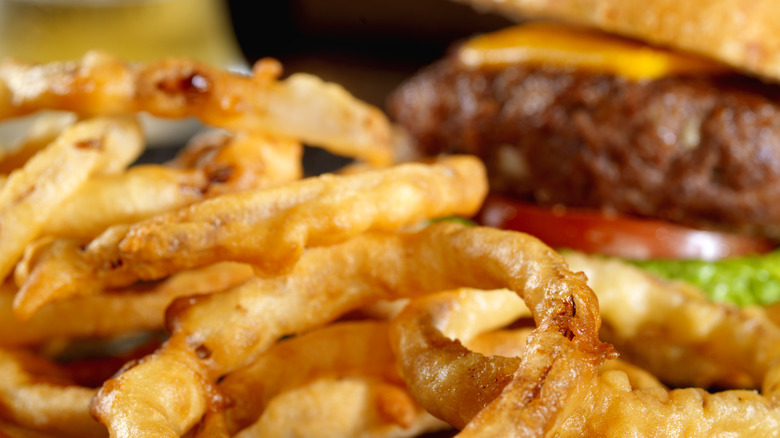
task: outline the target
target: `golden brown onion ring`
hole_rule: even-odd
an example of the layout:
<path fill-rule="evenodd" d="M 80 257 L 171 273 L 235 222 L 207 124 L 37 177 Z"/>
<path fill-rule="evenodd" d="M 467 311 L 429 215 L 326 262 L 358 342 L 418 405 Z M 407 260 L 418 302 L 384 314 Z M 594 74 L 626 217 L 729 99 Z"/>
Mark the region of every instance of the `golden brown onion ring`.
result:
<path fill-rule="evenodd" d="M 521 389 L 530 398 L 520 410 L 533 417 L 529 427 L 542 430 L 550 426 L 570 392 L 575 390 L 580 382 L 594 375 L 598 366 L 614 350 L 596 338 L 600 322 L 595 297 L 585 283 L 585 278 L 569 271 L 560 256 L 537 240 L 524 234 L 478 227 L 467 227 L 454 223 L 439 223 L 416 232 L 390 234 L 365 233 L 337 246 L 308 249 L 287 275 L 264 279 L 256 278 L 227 292 L 177 301 L 169 311 L 171 336 L 162 348 L 104 384 L 93 401 L 93 413 L 115 437 L 134 436 L 174 437 L 186 432 L 210 409 L 218 409 L 219 398 L 214 398 L 214 383 L 218 378 L 254 361 L 279 337 L 304 331 L 331 321 L 349 311 L 378 300 L 417 296 L 464 286 L 488 289 L 506 287 L 518 293 L 534 312 L 538 327 L 532 342 L 534 352 L 544 351 L 522 367 Z"/>
<path fill-rule="evenodd" d="M 122 170 L 138 157 L 143 149 L 142 129 L 134 119 L 125 117 L 99 117 L 77 123 L 67 128 L 48 146 L 26 162 L 23 167 L 12 172 L 0 190 L 0 279 L 4 279 L 11 271 L 27 245 L 38 236 L 48 219 L 65 200 L 82 186 L 92 174 L 111 174 Z"/>
<path fill-rule="evenodd" d="M 274 345 L 252 364 L 229 374 L 218 383 L 221 391 L 228 399 L 240 401 L 210 416 L 224 416 L 224 434 L 229 437 L 256 422 L 272 400 L 279 395 L 326 377 L 339 379 L 351 376 L 387 384 L 403 392 L 403 382 L 395 366 L 395 359 L 388 340 L 389 323 L 376 321 L 357 321 L 336 323 Z M 353 406 L 342 403 L 337 403 L 345 415 L 343 421 L 351 417 L 350 411 L 358 411 L 368 416 L 362 422 L 366 434 L 373 430 L 377 433 L 386 429 L 396 430 L 392 425 L 416 434 L 436 430 L 430 426 L 447 427 L 443 423 L 430 421 L 416 403 L 404 404 L 403 415 L 388 412 L 386 416 L 375 410 L 381 407 L 363 402 Z M 263 423 L 252 426 L 254 430 L 268 428 L 267 419 Z M 326 434 L 338 435 L 333 428 L 325 428 Z M 356 434 L 360 429 L 353 429 L 351 433 Z M 290 416 L 300 409 L 292 409 Z M 302 425 L 310 429 L 314 425 Z M 410 401 L 408 394 L 404 400 Z"/>
<path fill-rule="evenodd" d="M 527 338 L 533 330 L 529 327 L 515 329 L 504 329 L 483 333 L 469 340 L 462 342 L 466 347 L 475 352 L 488 356 L 498 355 L 508 357 L 520 357 L 525 349 Z M 633 389 L 649 389 L 653 388 L 666 389 L 664 385 L 653 375 L 641 368 L 618 358 L 606 360 L 599 368 L 599 375 L 613 371 L 623 371 Z"/>
<path fill-rule="evenodd" d="M 0 119 L 27 114 L 43 109 L 54 109 L 72 111 L 85 115 L 110 115 L 134 113 L 143 111 L 158 117 L 171 118 L 196 117 L 205 124 L 238 132 L 275 135 L 299 139 L 308 144 L 325 147 L 336 154 L 363 159 L 377 165 L 391 164 L 390 124 L 381 111 L 356 99 L 339 86 L 305 74 L 295 74 L 283 81 L 276 80 L 282 69 L 274 60 L 261 60 L 254 68 L 255 76 L 246 76 L 215 68 L 190 59 L 170 58 L 145 64 L 128 64 L 106 53 L 92 51 L 77 61 L 32 64 L 14 60 L 0 61 Z"/>
<path fill-rule="evenodd" d="M 503 325 L 520 315 L 525 308 L 508 297 L 501 300 L 482 298 L 475 291 L 462 290 L 457 293 L 439 294 L 414 300 L 394 319 L 391 338 L 401 372 L 411 391 L 426 410 L 456 427 L 479 436 L 543 436 L 553 428 L 569 402 L 596 375 L 599 363 L 566 342 L 558 346 L 549 323 L 541 322 L 536 314 L 537 328 L 528 336 L 528 345 L 521 358 L 497 356 L 487 357 L 469 350 L 455 339 L 445 336 L 443 332 L 469 339 L 481 332 Z M 575 314 L 598 311 L 574 301 Z M 562 331 L 556 334 L 565 338 L 570 335 Z M 526 301 L 528 308 L 534 309 L 533 303 Z"/>
<path fill-rule="evenodd" d="M 0 350 L 0 404 L 3 408 L 0 416 L 24 427 L 51 433 L 65 437 L 102 437 L 106 435 L 105 429 L 90 416 L 89 404 L 96 390 L 75 385 L 59 373 L 55 366 L 27 353 Z"/>
<path fill-rule="evenodd" d="M 0 148 L 0 174 L 8 174 L 21 167 L 38 152 L 54 141 L 60 133 L 77 120 L 76 115 L 71 113 L 47 111 L 31 116 L 32 120 L 26 122 L 29 126 L 21 138 Z M 23 127 L 25 122 L 19 122 Z"/>
<path fill-rule="evenodd" d="M 132 223 L 222 194 L 260 188 L 301 179 L 302 174 L 301 157 L 303 148 L 299 142 L 265 136 L 240 134 L 233 135 L 221 132 L 209 132 L 196 138 L 182 150 L 173 162 L 167 165 L 148 164 L 134 166 L 119 174 L 96 177 L 89 180 L 60 206 L 57 214 L 50 217 L 42 231 L 44 235 L 89 239 L 93 238 L 112 225 Z"/>
<path fill-rule="evenodd" d="M 277 438 L 294 436 L 312 438 L 408 438 L 424 436 L 427 432 L 448 429 L 449 426 L 422 410 L 403 387 L 374 378 L 358 376 L 349 376 L 344 378 L 322 377 L 302 387 L 291 389 L 280 394 L 271 401 L 259 420 L 237 434 L 235 438 L 250 438 L 254 437 Z"/>
<path fill-rule="evenodd" d="M 270 188 L 220 196 L 171 213 L 157 216 L 130 226 L 115 226 L 98 236 L 82 252 L 74 245 L 55 254 L 39 255 L 37 264 L 27 262 L 29 277 L 23 278 L 15 308 L 19 317 L 28 317 L 44 303 L 74 295 L 85 295 L 131 284 L 139 279 L 150 280 L 158 279 L 183 269 L 189 269 L 223 260 L 231 260 L 249 263 L 262 273 L 271 274 L 286 270 L 308 247 L 332 244 L 369 230 L 396 230 L 432 218 L 453 215 L 472 216 L 480 206 L 487 189 L 483 165 L 473 156 L 441 158 L 432 164 L 408 164 L 348 176 L 324 175 Z M 45 282 L 46 274 L 57 271 L 57 276 Z"/>
<path fill-rule="evenodd" d="M 765 382 L 770 372 L 780 361 L 780 327 L 769 319 L 762 308 L 742 308 L 709 300 L 701 291 L 683 283 L 660 279 L 624 262 L 571 252 L 564 256 L 573 269 L 584 271 L 599 299 L 603 323 L 602 338 L 614 344 L 623 358 L 641 366 L 672 387 L 735 388 L 759 388 L 763 385 L 765 391 L 769 389 Z"/>
<path fill-rule="evenodd" d="M 20 321 L 14 315 L 12 305 L 17 289 L 10 281 L 0 286 L 0 341 L 0 347 L 15 347 L 40 345 L 47 342 L 87 338 L 107 338 L 137 331 L 163 329 L 165 309 L 177 297 L 217 292 L 241 283 L 252 277 L 252 269 L 247 265 L 230 262 L 224 262 L 193 270 L 179 272 L 159 282 L 134 286 L 104 294 L 69 299 L 46 305 L 28 320 Z"/>
<path fill-rule="evenodd" d="M 482 410 L 460 413 L 459 408 L 468 405 L 468 392 L 475 398 L 483 394 L 480 370 L 490 371 L 489 378 L 501 381 L 513 377 L 509 366 L 494 357 L 481 359 L 460 376 L 468 386 L 464 389 L 449 378 L 454 357 L 467 354 L 464 347 L 439 332 L 460 309 L 456 301 L 440 295 L 413 300 L 395 320 L 394 325 L 403 374 L 412 391 L 426 408 L 456 425 L 466 424 L 459 437 L 506 436 L 717 436 L 723 434 L 775 436 L 780 425 L 780 410 L 777 405 L 780 371 L 780 330 L 754 309 L 741 310 L 710 302 L 680 285 L 658 280 L 627 264 L 569 253 L 568 258 L 574 267 L 586 269 L 603 306 L 604 320 L 618 337 L 620 345 L 638 342 L 662 332 L 667 338 L 652 344 L 663 346 L 654 365 L 682 365 L 667 352 L 693 350 L 683 358 L 702 356 L 709 361 L 722 361 L 721 371 L 697 378 L 706 382 L 713 382 L 713 375 L 723 377 L 728 369 L 758 379 L 762 383 L 763 395 L 753 390 L 729 390 L 711 394 L 700 388 L 667 389 L 650 375 L 620 363 L 604 367 L 599 374 L 580 381 L 577 389 L 561 399 L 562 405 L 555 421 L 545 430 L 532 429 L 516 408 L 525 400 L 524 393 L 517 393 L 514 379 L 502 390 L 488 395 L 497 397 Z M 531 336 L 529 347 L 523 351 L 523 359 L 538 353 Z M 445 392 L 425 393 L 430 388 L 451 388 Z M 647 352 L 642 359 L 660 352 Z M 475 307 L 462 306 L 465 313 Z M 666 376 L 679 372 L 667 369 Z M 422 392 L 416 385 L 423 379 Z M 514 365 L 522 367 L 515 358 Z"/>

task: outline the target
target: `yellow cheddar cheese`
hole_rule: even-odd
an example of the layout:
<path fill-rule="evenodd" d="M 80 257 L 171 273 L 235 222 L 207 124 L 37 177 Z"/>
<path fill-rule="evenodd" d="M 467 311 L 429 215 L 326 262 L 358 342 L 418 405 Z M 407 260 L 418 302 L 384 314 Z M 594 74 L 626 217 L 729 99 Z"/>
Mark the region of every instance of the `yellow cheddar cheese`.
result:
<path fill-rule="evenodd" d="M 729 68 L 723 64 L 693 55 L 647 45 L 640 42 L 594 30 L 546 22 L 537 22 L 512 27 L 496 32 L 478 36 L 464 43 L 458 54 L 460 63 L 470 68 L 502 68 L 512 64 L 525 63 L 583 69 L 621 76 L 631 80 L 650 80 L 668 76 L 692 74 L 713 74 L 730 72 Z"/>

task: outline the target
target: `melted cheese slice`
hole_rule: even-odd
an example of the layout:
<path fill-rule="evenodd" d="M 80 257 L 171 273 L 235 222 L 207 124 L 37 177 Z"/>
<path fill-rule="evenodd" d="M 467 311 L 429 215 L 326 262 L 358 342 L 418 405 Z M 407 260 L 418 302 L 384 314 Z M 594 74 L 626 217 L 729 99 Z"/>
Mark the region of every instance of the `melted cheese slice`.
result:
<path fill-rule="evenodd" d="M 553 23 L 539 22 L 512 27 L 496 32 L 478 36 L 466 42 L 459 50 L 459 61 L 468 68 L 483 69 L 500 68 L 521 63 L 556 66 L 566 68 L 580 68 L 620 76 L 636 81 L 657 79 L 662 77 L 680 75 L 725 73 L 732 70 L 722 64 L 704 58 L 647 45 L 643 43 L 593 30 Z"/>

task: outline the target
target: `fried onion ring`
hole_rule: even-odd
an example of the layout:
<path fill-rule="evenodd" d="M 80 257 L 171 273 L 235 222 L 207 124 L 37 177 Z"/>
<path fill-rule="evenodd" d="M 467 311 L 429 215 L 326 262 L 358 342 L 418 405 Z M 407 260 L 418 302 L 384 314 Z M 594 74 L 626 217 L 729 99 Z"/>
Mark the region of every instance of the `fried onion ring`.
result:
<path fill-rule="evenodd" d="M 216 131 L 196 136 L 169 165 L 146 164 L 134 166 L 119 174 L 96 177 L 89 180 L 60 206 L 58 214 L 50 217 L 42 231 L 44 235 L 91 239 L 112 225 L 132 223 L 223 194 L 260 188 L 301 179 L 302 173 L 301 159 L 302 145 L 296 141 L 265 136 L 227 133 Z"/>
<path fill-rule="evenodd" d="M 463 344 L 472 351 L 488 356 L 498 355 L 508 357 L 518 357 L 522 356 L 528 337 L 533 329 L 529 327 L 515 329 L 504 329 L 483 333 L 470 340 L 464 340 Z M 641 368 L 619 358 L 606 360 L 599 368 L 599 375 L 609 372 L 618 371 L 624 372 L 632 389 L 667 389 L 664 385 L 653 375 Z"/>
<path fill-rule="evenodd" d="M 48 111 L 31 116 L 32 120 L 28 121 L 29 127 L 21 138 L 11 144 L 0 146 L 0 174 L 8 174 L 17 169 L 23 167 L 25 163 L 37 153 L 42 150 L 56 139 L 58 135 L 77 120 L 76 115 L 71 113 Z"/>
<path fill-rule="evenodd" d="M 503 300 L 482 298 L 471 291 L 463 290 L 458 293 L 440 294 L 414 300 L 394 319 L 391 338 L 402 374 L 413 394 L 428 411 L 458 428 L 478 436 L 543 436 L 552 429 L 572 397 L 595 376 L 600 365 L 567 345 L 551 345 L 550 327 L 536 317 L 537 329 L 529 335 L 528 345 L 521 358 L 494 356 L 487 357 L 470 351 L 458 341 L 445 336 L 442 330 L 469 340 L 480 332 L 502 326 L 522 314 L 522 304 L 504 295 Z M 576 313 L 596 311 L 576 304 Z M 533 303 L 526 302 L 531 310 Z M 495 290 L 491 294 L 503 293 Z"/>
<path fill-rule="evenodd" d="M 169 58 L 146 64 L 128 64 L 104 52 L 91 51 L 78 61 L 32 64 L 13 59 L 0 62 L 0 119 L 28 114 L 43 109 L 54 109 L 71 111 L 86 115 L 111 115 L 144 112 L 163 118 L 177 118 L 196 117 L 205 124 L 238 132 L 242 131 L 299 139 L 308 144 L 325 147 L 336 154 L 363 159 L 377 165 L 391 164 L 390 124 L 381 111 L 356 99 L 338 85 L 324 82 L 311 75 L 295 74 L 283 81 L 276 81 L 282 67 L 274 60 L 261 60 L 254 68 L 254 76 L 249 77 L 219 69 L 189 59 Z"/>
<path fill-rule="evenodd" d="M 0 416 L 11 420 L 18 425 L 67 437 L 105 437 L 105 429 L 90 416 L 89 404 L 96 390 L 75 385 L 59 374 L 54 365 L 26 353 L 0 350 L 0 404 L 3 408 L 0 412 Z M 45 370 L 46 373 L 33 373 L 34 370 Z"/>
<path fill-rule="evenodd" d="M 274 345 L 252 364 L 228 375 L 218 383 L 221 391 L 229 399 L 242 401 L 207 417 L 204 422 L 210 421 L 213 416 L 224 417 L 217 423 L 223 426 L 222 436 L 232 436 L 240 430 L 249 427 L 255 431 L 269 428 L 268 420 L 255 424 L 272 401 L 279 395 L 310 384 L 317 379 L 355 377 L 383 383 L 406 395 L 399 394 L 404 407 L 401 412 L 377 412 L 381 407 L 359 402 L 359 411 L 368 414 L 362 423 L 366 434 L 373 430 L 380 437 L 383 430 L 388 432 L 400 428 L 395 434 L 411 436 L 448 427 L 443 422 L 431 420 L 415 402 L 409 405 L 410 397 L 403 389 L 404 384 L 395 367 L 395 360 L 388 339 L 389 323 L 376 321 L 355 321 L 335 323 Z M 355 411 L 356 407 L 337 403 L 343 411 Z M 213 427 L 208 434 L 196 434 L 197 437 L 214 436 Z M 339 435 L 331 428 L 322 428 L 332 435 Z M 359 429 L 352 429 L 351 436 L 356 436 Z M 345 426 L 341 420 L 335 427 Z M 300 427 L 312 428 L 313 424 Z"/>
<path fill-rule="evenodd" d="M 189 430 L 209 409 L 219 409 L 220 397 L 214 398 L 214 383 L 222 376 L 254 361 L 280 336 L 309 330 L 376 300 L 418 296 L 463 286 L 488 289 L 506 287 L 518 293 L 533 311 L 538 327 L 529 350 L 546 354 L 532 354 L 533 360 L 523 365 L 517 389 L 528 395 L 525 404 L 513 411 L 528 421 L 527 427 L 544 431 L 555 420 L 568 394 L 583 381 L 595 375 L 599 364 L 614 351 L 598 340 L 599 319 L 596 299 L 582 275 L 574 275 L 554 251 L 530 236 L 520 233 L 442 222 L 412 233 L 366 233 L 338 245 L 307 250 L 289 274 L 265 279 L 258 277 L 227 292 L 177 301 L 169 310 L 171 336 L 162 348 L 105 383 L 93 400 L 92 411 L 114 437 L 175 437 Z"/>
<path fill-rule="evenodd" d="M 776 401 L 780 375 L 779 329 L 766 318 L 754 318 L 754 309 L 744 311 L 708 301 L 675 284 L 655 279 L 635 267 L 613 260 L 608 261 L 579 254 L 567 254 L 573 267 L 585 269 L 595 279 L 593 286 L 603 307 L 605 325 L 613 325 L 612 330 L 623 338 L 617 345 L 640 342 L 654 333 L 662 333 L 669 339 L 651 344 L 663 346 L 657 366 L 680 365 L 670 351 L 694 350 L 683 358 L 703 356 L 712 361 L 724 361 L 723 369 L 732 368 L 761 379 L 763 395 L 753 390 L 729 390 L 711 394 L 700 388 L 667 389 L 652 375 L 621 363 L 605 366 L 600 373 L 579 381 L 577 390 L 562 396 L 556 418 L 546 429 L 532 429 L 516 408 L 527 398 L 516 390 L 517 374 L 511 374 L 511 366 L 523 368 L 519 358 L 482 357 L 457 377 L 451 376 L 452 358 L 467 354 L 465 347 L 441 334 L 464 313 L 469 315 L 478 307 L 464 305 L 450 296 L 439 295 L 413 300 L 393 323 L 394 341 L 405 379 L 420 402 L 433 413 L 463 429 L 459 437 L 488 436 L 714 436 L 744 433 L 760 436 L 775 436 L 780 424 L 780 412 Z M 514 379 L 501 390 L 484 394 L 482 375 L 477 370 L 490 370 L 489 379 L 500 380 Z M 474 398 L 487 398 L 484 408 L 460 413 L 470 395 Z M 539 354 L 531 334 L 521 358 Z M 719 381 L 710 374 L 698 379 L 707 382 Z M 470 316 L 470 324 L 489 316 Z M 506 369 L 494 365 L 509 361 Z M 708 322 L 699 326 L 691 321 Z M 667 368 L 666 375 L 677 371 Z M 459 385 L 454 384 L 458 378 L 464 381 Z"/>
<path fill-rule="evenodd" d="M 85 295 L 131 284 L 139 279 L 150 280 L 159 279 L 179 270 L 193 268 L 222 260 L 230 260 L 249 263 L 263 274 L 282 272 L 296 261 L 306 247 L 332 244 L 369 230 L 395 230 L 431 218 L 452 215 L 472 215 L 479 208 L 487 190 L 483 166 L 475 157 L 445 157 L 432 164 L 409 164 L 346 176 L 324 175 L 266 189 L 225 195 L 128 226 L 114 226 L 92 241 L 82 252 L 73 244 L 71 250 L 38 257 L 39 264 L 29 264 L 28 278 L 17 278 L 21 285 L 15 308 L 20 318 L 27 318 L 45 303 L 75 295 Z M 58 274 L 49 281 L 43 281 L 51 271 Z"/>
<path fill-rule="evenodd" d="M 48 219 L 62 202 L 79 189 L 91 175 L 115 173 L 123 169 L 136 159 L 143 149 L 143 142 L 140 127 L 134 119 L 125 117 L 100 117 L 76 123 L 67 128 L 49 145 L 25 163 L 23 167 L 12 172 L 0 191 L 0 280 L 6 277 L 24 251 L 25 246 L 38 236 Z"/>
<path fill-rule="evenodd" d="M 20 321 L 14 315 L 12 305 L 17 289 L 10 281 L 0 287 L 0 341 L 0 347 L 36 346 L 52 340 L 60 341 L 84 338 L 105 338 L 145 330 L 160 330 L 164 328 L 164 316 L 166 307 L 178 297 L 217 292 L 239 284 L 252 277 L 252 268 L 246 265 L 230 262 L 223 262 L 198 269 L 179 272 L 159 282 L 133 286 L 104 294 L 75 298 L 46 305 L 28 320 Z"/>
<path fill-rule="evenodd" d="M 283 392 L 272 400 L 258 421 L 234 436 L 238 438 L 250 438 L 254 437 L 275 438 L 289 437 L 326 438 L 332 437 L 347 438 L 407 438 L 423 436 L 426 432 L 447 429 L 447 425 L 424 411 L 402 387 L 371 377 L 349 376 L 344 378 L 322 377 L 305 386 Z"/>
<path fill-rule="evenodd" d="M 599 299 L 603 323 L 601 334 L 602 339 L 613 344 L 625 359 L 641 366 L 672 387 L 733 388 L 759 388 L 763 385 L 767 391 L 766 380 L 771 371 L 780 361 L 780 327 L 769 319 L 762 308 L 754 307 L 740 308 L 729 304 L 712 302 L 701 291 L 681 282 L 672 282 L 658 278 L 616 259 L 606 259 L 568 251 L 565 257 L 571 268 L 584 271 Z"/>
<path fill-rule="evenodd" d="M 228 432 L 231 435 L 255 422 L 271 400 L 277 395 L 308 383 L 318 378 L 356 376 L 377 378 L 390 383 L 403 385 L 403 381 L 398 374 L 388 338 L 388 322 L 360 321 L 336 323 L 275 345 L 252 364 L 226 376 L 219 384 L 221 392 L 228 398 L 245 401 L 229 407 L 224 411 Z"/>

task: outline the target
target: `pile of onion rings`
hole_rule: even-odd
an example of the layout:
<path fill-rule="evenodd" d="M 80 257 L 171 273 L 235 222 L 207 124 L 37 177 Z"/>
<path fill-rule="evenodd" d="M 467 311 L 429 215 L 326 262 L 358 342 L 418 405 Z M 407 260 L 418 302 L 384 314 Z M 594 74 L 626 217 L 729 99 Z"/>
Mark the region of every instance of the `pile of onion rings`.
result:
<path fill-rule="evenodd" d="M 440 219 L 473 217 L 488 192 L 484 166 L 473 156 L 444 156 L 425 162 L 397 162 L 388 119 L 338 86 L 302 74 L 280 80 L 281 68 L 274 60 L 260 60 L 249 77 L 179 58 L 135 65 L 96 51 L 78 61 L 38 65 L 9 60 L 0 63 L 0 118 L 14 118 L 52 109 L 65 112 L 38 116 L 25 136 L 0 155 L 0 349 L 0 436 L 220 437 L 299 436 L 410 437 L 448 429 L 459 436 L 670 436 L 758 431 L 770 435 L 780 430 L 780 411 L 775 400 L 780 366 L 780 329 L 765 311 L 710 303 L 692 287 L 660 280 L 622 263 L 571 253 L 560 255 L 532 236 Z M 172 161 L 159 164 L 133 164 L 146 145 L 136 112 L 171 118 L 196 117 L 209 128 L 186 143 Z M 333 173 L 304 178 L 300 160 L 304 143 L 355 159 L 355 164 Z"/>

